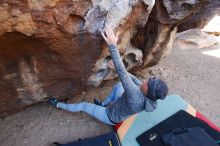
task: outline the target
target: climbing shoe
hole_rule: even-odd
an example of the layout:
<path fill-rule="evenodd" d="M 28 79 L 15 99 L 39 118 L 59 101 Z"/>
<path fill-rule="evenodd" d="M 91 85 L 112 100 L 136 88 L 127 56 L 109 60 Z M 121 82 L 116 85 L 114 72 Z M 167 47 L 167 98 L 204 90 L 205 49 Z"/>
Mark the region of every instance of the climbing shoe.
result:
<path fill-rule="evenodd" d="M 59 102 L 59 100 L 53 97 L 49 97 L 49 101 L 48 99 L 49 104 L 55 107 L 57 107 L 57 105 Z"/>
<path fill-rule="evenodd" d="M 102 106 L 105 107 L 103 106 L 101 101 L 97 99 L 93 99 L 94 104 L 101 106 Z"/>

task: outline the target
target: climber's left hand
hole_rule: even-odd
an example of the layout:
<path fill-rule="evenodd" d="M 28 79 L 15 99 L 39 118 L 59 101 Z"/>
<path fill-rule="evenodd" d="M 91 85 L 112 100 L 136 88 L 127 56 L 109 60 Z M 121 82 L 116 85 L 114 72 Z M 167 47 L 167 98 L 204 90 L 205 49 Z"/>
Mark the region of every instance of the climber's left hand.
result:
<path fill-rule="evenodd" d="M 102 35 L 108 45 L 113 45 L 117 46 L 118 36 L 119 38 L 119 32 L 116 33 L 116 36 L 113 31 L 113 30 L 110 26 L 106 26 L 104 30 L 104 31 L 101 32 Z"/>
<path fill-rule="evenodd" d="M 108 65 L 109 68 L 113 70 L 115 70 L 115 67 L 112 60 L 109 60 L 107 65 Z"/>

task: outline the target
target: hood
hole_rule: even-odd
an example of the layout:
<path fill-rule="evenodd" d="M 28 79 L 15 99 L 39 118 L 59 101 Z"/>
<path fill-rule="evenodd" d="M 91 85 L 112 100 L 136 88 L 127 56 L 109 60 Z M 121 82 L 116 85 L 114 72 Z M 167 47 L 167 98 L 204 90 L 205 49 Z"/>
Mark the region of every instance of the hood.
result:
<path fill-rule="evenodd" d="M 145 101 L 144 105 L 145 103 L 144 107 L 146 112 L 150 112 L 154 111 L 157 107 L 157 101 L 154 101 L 150 99 L 147 97 L 145 97 Z"/>

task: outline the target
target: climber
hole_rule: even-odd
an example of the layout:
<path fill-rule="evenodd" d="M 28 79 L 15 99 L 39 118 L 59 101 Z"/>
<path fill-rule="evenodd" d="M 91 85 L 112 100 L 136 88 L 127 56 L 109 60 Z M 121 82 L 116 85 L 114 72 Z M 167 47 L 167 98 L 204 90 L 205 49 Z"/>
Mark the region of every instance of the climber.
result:
<path fill-rule="evenodd" d="M 142 111 L 151 112 L 157 108 L 157 100 L 159 99 L 163 100 L 166 96 L 168 92 L 168 88 L 165 82 L 158 78 L 154 77 L 141 81 L 127 71 L 123 63 L 118 51 L 117 44 L 119 33 L 115 35 L 112 29 L 108 25 L 101 33 L 109 48 L 110 54 L 111 52 L 112 62 L 111 59 L 108 63 L 108 67 L 111 69 L 115 69 L 119 77 L 121 82 L 115 84 L 111 92 L 107 98 L 102 102 L 97 99 L 94 99 L 94 104 L 85 102 L 78 103 L 72 104 L 67 104 L 60 101 L 53 97 L 49 97 L 49 103 L 54 106 L 71 112 L 77 112 L 82 111 L 109 125 L 114 125 L 124 120 L 130 116 L 134 114 Z"/>

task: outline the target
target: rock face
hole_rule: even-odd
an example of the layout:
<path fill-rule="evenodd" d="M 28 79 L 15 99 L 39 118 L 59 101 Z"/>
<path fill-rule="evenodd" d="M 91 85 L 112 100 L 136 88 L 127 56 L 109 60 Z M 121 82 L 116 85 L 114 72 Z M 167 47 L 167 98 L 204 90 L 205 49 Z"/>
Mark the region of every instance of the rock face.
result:
<path fill-rule="evenodd" d="M 119 48 L 122 58 L 128 70 L 135 70 L 154 65 L 172 48 L 172 44 L 177 30 L 177 26 L 202 8 L 207 0 L 186 0 L 182 1 L 160 0 L 157 1 L 153 0 L 46 0 L 42 1 L 26 0 L 4 0 L 0 5 L 0 105 L 1 116 L 5 116 L 16 111 L 28 105 L 44 100 L 44 96 L 57 96 L 61 98 L 71 97 L 76 93 L 83 90 L 90 85 L 99 85 L 102 80 L 111 78 L 115 76 L 107 67 L 106 62 L 111 58 L 106 45 L 99 32 L 108 24 L 116 31 L 120 30 Z"/>
<path fill-rule="evenodd" d="M 209 48 L 213 46 L 215 46 L 219 43 L 217 39 L 214 35 L 209 35 L 206 33 L 201 31 L 201 29 L 191 29 L 177 34 L 173 44 L 173 48 L 175 49 L 176 48 L 184 50 L 191 49 L 200 49 Z"/>
<path fill-rule="evenodd" d="M 203 28 L 213 17 L 217 15 L 219 16 L 220 14 L 220 1 L 218 0 L 208 0 L 205 4 L 203 8 L 198 12 L 197 12 L 189 19 L 188 19 L 183 23 L 179 25 L 178 30 L 179 32 L 184 31 L 189 29 L 198 28 Z"/>

